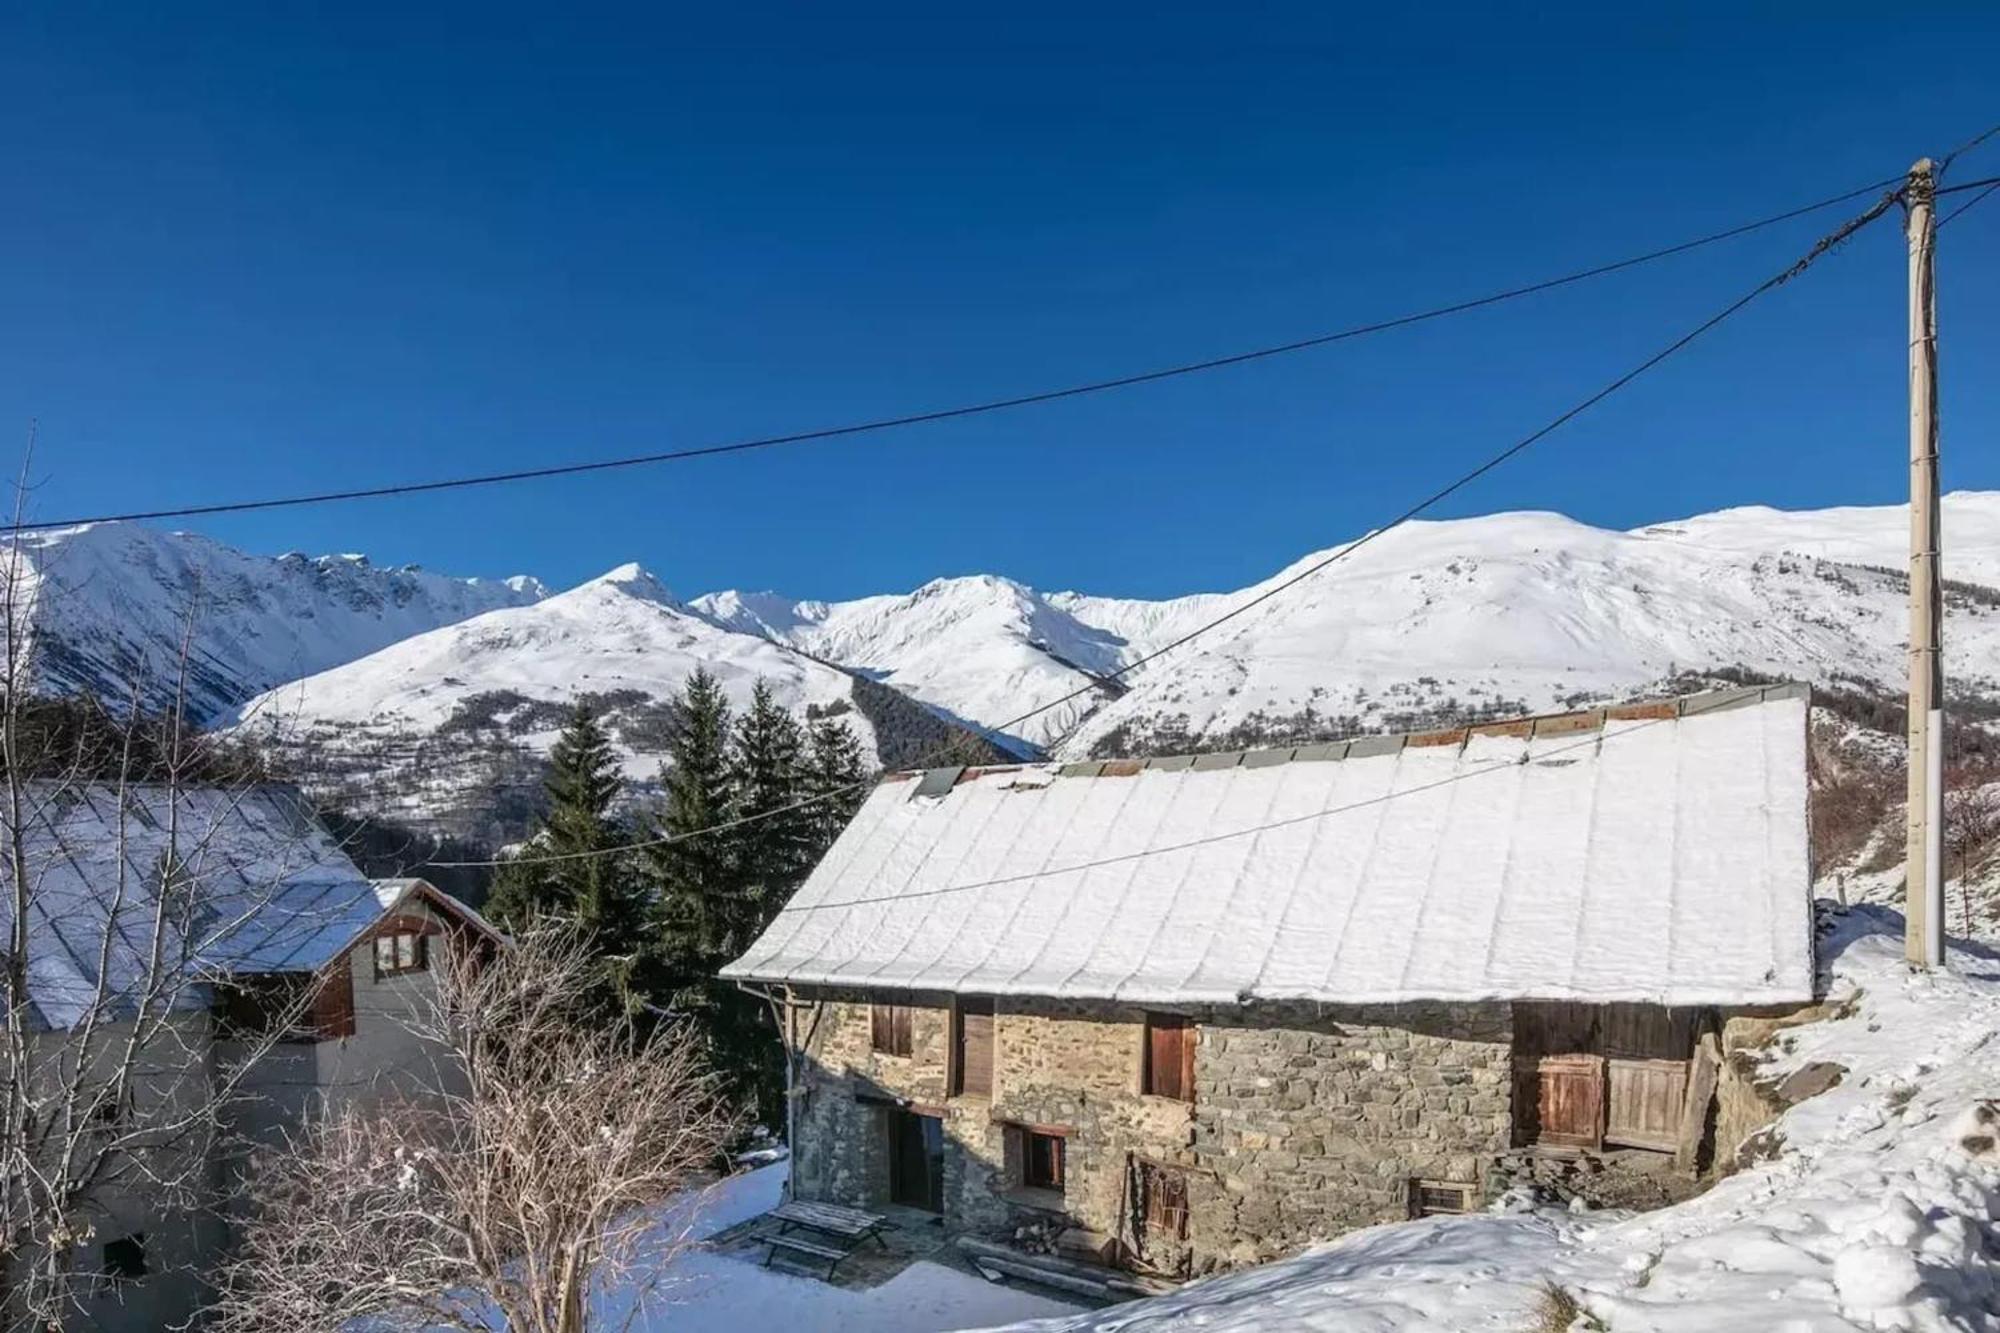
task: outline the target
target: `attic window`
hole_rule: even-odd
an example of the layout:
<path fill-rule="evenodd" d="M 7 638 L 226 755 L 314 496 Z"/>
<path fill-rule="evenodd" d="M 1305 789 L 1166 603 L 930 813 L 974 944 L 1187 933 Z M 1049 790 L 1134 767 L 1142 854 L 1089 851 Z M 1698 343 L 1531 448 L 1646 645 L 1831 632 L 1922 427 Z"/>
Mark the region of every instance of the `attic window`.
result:
<path fill-rule="evenodd" d="M 1474 1211 L 1478 1205 L 1479 1195 L 1477 1187 L 1468 1183 L 1419 1180 L 1410 1181 L 1410 1196 L 1409 1215 L 1413 1218 L 1431 1216 L 1464 1214 Z"/>
<path fill-rule="evenodd" d="M 145 1247 L 145 1232 L 131 1235 L 106 1242 L 102 1248 L 102 1274 L 114 1282 L 136 1281 L 146 1277 L 149 1272 Z"/>
<path fill-rule="evenodd" d="M 428 963 L 426 935 L 413 931 L 399 931 L 375 936 L 373 943 L 375 974 L 377 979 L 427 970 Z"/>
<path fill-rule="evenodd" d="M 905 1003 L 878 1003 L 871 1004 L 871 1047 L 876 1053 L 904 1057 L 911 1056 L 913 1049 L 912 1026 L 912 1006 Z"/>

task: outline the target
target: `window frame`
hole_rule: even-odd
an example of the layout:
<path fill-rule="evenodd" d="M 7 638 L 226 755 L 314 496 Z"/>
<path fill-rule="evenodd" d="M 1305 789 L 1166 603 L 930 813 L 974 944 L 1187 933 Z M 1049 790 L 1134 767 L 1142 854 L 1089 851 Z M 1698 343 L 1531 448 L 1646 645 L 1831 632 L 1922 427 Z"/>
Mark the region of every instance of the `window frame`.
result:
<path fill-rule="evenodd" d="M 1044 1191 L 1059 1195 L 1065 1194 L 1067 1175 L 1067 1135 L 1050 1129 L 1024 1125 L 1019 1127 L 1021 1154 L 1021 1185 L 1023 1189 Z M 1038 1143 L 1054 1145 L 1053 1156 L 1047 1160 L 1053 1165 L 1052 1175 L 1042 1175 L 1037 1171 L 1038 1161 L 1036 1149 Z"/>
<path fill-rule="evenodd" d="M 399 927 L 380 931 L 373 936 L 371 952 L 376 980 L 429 971 L 428 933 L 419 929 Z M 384 961 L 385 945 L 390 956 L 388 964 Z"/>

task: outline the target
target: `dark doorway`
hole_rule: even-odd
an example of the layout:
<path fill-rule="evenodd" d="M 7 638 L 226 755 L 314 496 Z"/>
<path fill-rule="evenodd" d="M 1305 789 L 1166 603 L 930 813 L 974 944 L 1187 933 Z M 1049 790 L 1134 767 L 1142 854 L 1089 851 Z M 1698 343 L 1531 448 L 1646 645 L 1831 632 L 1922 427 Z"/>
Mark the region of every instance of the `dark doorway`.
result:
<path fill-rule="evenodd" d="M 890 1197 L 892 1202 L 938 1213 L 943 1212 L 943 1135 L 941 1118 L 893 1108 L 888 1113 L 890 1160 Z"/>

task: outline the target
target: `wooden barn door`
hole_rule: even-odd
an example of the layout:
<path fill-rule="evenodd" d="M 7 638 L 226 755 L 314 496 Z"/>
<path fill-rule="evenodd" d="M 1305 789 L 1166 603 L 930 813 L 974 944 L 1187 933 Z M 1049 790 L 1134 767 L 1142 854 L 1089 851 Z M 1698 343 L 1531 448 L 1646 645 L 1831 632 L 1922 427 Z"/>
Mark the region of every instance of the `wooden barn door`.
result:
<path fill-rule="evenodd" d="M 1542 1056 L 1538 1064 L 1539 1141 L 1549 1145 L 1595 1149 L 1601 1147 L 1604 1137 L 1605 1111 L 1605 1061 L 1602 1057 L 1585 1053 Z"/>
<path fill-rule="evenodd" d="M 1668 1151 L 1676 1149 L 1689 1066 L 1680 1060 L 1611 1058 L 1608 1062 L 1608 1115 L 1605 1133 L 1606 1143 Z"/>

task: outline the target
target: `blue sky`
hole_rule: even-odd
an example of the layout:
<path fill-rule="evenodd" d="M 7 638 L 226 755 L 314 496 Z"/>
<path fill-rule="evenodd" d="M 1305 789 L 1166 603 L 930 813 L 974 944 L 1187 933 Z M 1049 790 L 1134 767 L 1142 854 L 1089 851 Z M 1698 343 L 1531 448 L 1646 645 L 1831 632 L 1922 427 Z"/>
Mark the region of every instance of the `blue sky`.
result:
<path fill-rule="evenodd" d="M 1608 260 L 1889 176 L 1997 121 L 1995 7 L 1545 7 L 1532 16 L 1391 6 L 1160 6 L 434 7 L 14 5 L 1 20 L 0 439 L 41 423 L 34 511 L 46 517 L 404 480 L 680 447 L 1031 390 L 1305 335 Z M 253 550 L 365 551 L 380 562 L 570 582 L 637 558 L 684 594 L 730 585 L 840 598 L 982 569 L 1044 585 L 1141 596 L 1236 586 L 1367 527 L 1564 407 L 1796 255 L 1837 212 L 1576 289 L 1283 360 L 974 421 L 623 474 L 199 522 L 199 530 Z M 1660 372 L 1455 499 L 1444 514 L 1539 506 L 1621 526 L 1736 503 L 1896 502 L 1905 492 L 1902 237 L 1893 217 Z M 1944 233 L 1940 261 L 1946 485 L 1999 487 L 2000 198 Z M 2000 138 L 1961 161 L 1959 179 L 2000 173 Z"/>

